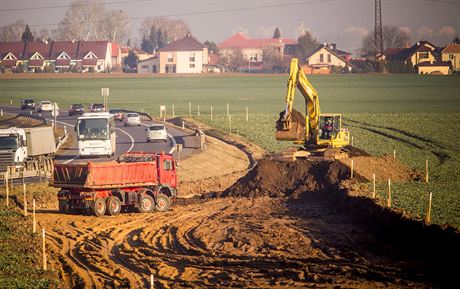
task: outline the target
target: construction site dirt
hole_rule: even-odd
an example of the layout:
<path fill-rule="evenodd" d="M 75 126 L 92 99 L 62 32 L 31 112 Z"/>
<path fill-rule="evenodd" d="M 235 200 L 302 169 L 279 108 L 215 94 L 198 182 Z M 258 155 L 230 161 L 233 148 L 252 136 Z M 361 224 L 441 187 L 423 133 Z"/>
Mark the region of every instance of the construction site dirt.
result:
<path fill-rule="evenodd" d="M 349 180 L 349 167 L 339 161 L 317 162 L 301 161 L 291 162 L 265 157 L 248 173 L 223 192 L 215 192 L 178 201 L 169 212 L 148 214 L 126 213 L 113 217 L 96 217 L 76 215 L 63 215 L 49 209 L 42 210 L 37 218 L 40 225 L 47 228 L 51 267 L 59 271 L 64 288 L 145 288 L 149 286 L 150 274 L 154 276 L 155 288 L 379 288 L 428 288 L 435 287 L 458 288 L 459 280 L 456 263 L 459 257 L 460 235 L 454 229 L 428 225 L 407 217 L 404 213 L 382 207 L 366 196 L 349 196 L 350 188 L 366 178 L 357 174 L 356 180 Z M 412 181 L 412 172 L 408 169 L 401 180 Z M 372 162 L 389 162 L 375 158 Z"/>

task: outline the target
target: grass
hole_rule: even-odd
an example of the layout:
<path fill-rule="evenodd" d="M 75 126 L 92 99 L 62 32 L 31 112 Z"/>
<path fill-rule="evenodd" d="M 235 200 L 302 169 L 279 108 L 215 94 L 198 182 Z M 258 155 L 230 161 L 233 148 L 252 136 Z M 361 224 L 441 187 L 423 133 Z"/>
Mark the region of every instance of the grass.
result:
<path fill-rule="evenodd" d="M 39 253 L 41 248 L 39 236 L 35 235 L 30 231 L 32 227 L 31 220 L 24 217 L 15 209 L 9 209 L 5 208 L 5 201 L 2 199 L 0 210 L 0 288 L 55 288 L 57 283 L 56 278 L 52 272 L 42 271 Z"/>

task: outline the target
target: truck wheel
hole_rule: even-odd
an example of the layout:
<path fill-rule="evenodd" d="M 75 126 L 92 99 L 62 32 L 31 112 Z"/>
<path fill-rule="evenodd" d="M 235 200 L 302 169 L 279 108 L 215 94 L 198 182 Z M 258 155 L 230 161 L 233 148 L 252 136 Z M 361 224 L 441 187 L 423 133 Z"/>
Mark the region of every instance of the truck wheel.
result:
<path fill-rule="evenodd" d="M 159 193 L 156 197 L 156 202 L 155 207 L 156 211 L 161 212 L 165 212 L 169 210 L 171 203 L 171 201 L 169 197 L 162 193 Z"/>
<path fill-rule="evenodd" d="M 151 196 L 144 194 L 141 197 L 139 205 L 139 211 L 142 213 L 149 213 L 153 211 L 155 202 Z"/>
<path fill-rule="evenodd" d="M 107 209 L 106 203 L 104 198 L 97 198 L 94 204 L 94 211 L 93 211 L 95 215 L 99 217 L 100 216 L 104 215 L 106 213 L 106 209 Z"/>
<path fill-rule="evenodd" d="M 121 202 L 119 198 L 115 196 L 112 196 L 108 198 L 107 203 L 107 214 L 111 216 L 118 215 L 121 211 Z"/>
<path fill-rule="evenodd" d="M 61 201 L 60 199 L 59 204 L 59 213 L 68 214 L 69 214 L 70 211 L 68 202 L 63 200 Z"/>

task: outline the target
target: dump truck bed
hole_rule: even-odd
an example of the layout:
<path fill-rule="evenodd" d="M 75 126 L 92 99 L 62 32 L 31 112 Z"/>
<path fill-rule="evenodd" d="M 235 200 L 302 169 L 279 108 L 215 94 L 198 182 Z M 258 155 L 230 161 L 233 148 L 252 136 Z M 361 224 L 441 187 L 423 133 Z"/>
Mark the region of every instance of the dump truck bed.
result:
<path fill-rule="evenodd" d="M 83 164 L 55 164 L 53 176 L 50 184 L 55 187 L 75 188 L 98 189 L 106 189 L 126 187 L 149 186 L 158 184 L 157 167 L 155 161 L 147 162 L 135 162 L 129 163 L 112 161 L 110 162 L 90 162 Z"/>

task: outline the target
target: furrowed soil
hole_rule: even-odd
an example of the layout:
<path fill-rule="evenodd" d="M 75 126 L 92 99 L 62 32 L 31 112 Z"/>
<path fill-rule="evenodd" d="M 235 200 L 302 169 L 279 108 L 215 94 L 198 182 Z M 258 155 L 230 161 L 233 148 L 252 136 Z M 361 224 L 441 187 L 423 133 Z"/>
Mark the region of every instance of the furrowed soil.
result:
<path fill-rule="evenodd" d="M 407 217 L 402 213 L 383 208 L 369 198 L 349 196 L 348 189 L 367 177 L 358 175 L 355 180 L 347 180 L 350 168 L 340 161 L 283 161 L 266 156 L 248 173 L 223 192 L 210 193 L 205 196 L 179 200 L 169 212 L 148 214 L 124 213 L 115 217 L 98 217 L 60 214 L 52 210 L 42 210 L 38 216 L 39 225 L 47 228 L 51 267 L 60 273 L 63 288 L 148 288 L 150 280 L 150 274 L 154 274 L 155 288 L 404 288 L 459 287 L 456 263 L 459 257 L 460 235 L 455 230 L 426 225 Z M 400 169 L 401 180 L 413 181 L 413 171 Z M 367 157 L 366 161 L 373 165 L 396 161 Z"/>

